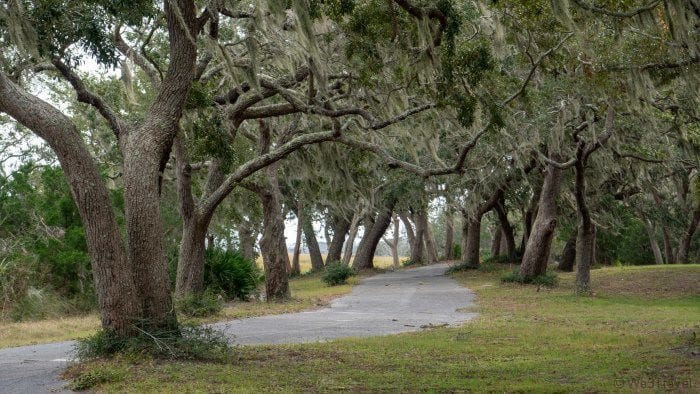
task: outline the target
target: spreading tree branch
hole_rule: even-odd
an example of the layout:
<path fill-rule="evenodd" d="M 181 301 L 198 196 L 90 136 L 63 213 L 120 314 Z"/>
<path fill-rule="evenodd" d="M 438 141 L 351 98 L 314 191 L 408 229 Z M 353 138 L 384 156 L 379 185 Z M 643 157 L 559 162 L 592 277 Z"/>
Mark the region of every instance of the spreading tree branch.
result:
<path fill-rule="evenodd" d="M 52 62 L 61 75 L 66 79 L 76 92 L 78 101 L 92 106 L 105 118 L 116 137 L 119 139 L 126 129 L 126 125 L 123 121 L 112 109 L 103 98 L 89 90 L 79 76 L 58 58 L 54 58 Z"/>

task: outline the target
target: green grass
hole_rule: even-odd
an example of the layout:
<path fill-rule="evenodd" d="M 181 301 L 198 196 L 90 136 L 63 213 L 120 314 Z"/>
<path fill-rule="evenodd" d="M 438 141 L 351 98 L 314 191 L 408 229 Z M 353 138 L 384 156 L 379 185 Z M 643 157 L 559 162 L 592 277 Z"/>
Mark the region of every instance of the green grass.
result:
<path fill-rule="evenodd" d="M 359 282 L 359 277 L 351 277 L 346 284 L 330 287 L 321 281 L 321 274 L 310 274 L 290 279 L 291 300 L 284 302 L 274 302 L 270 303 L 257 301 L 227 303 L 219 314 L 205 318 L 187 318 L 180 315 L 180 321 L 193 324 L 211 322 L 266 315 L 295 312 L 314 309 L 327 305 L 332 299 L 350 292 L 353 286 Z M 83 316 L 73 316 L 36 321 L 24 322 L 14 322 L 0 320 L 0 348 L 53 342 L 83 338 L 95 334 L 100 326 L 99 317 L 96 313 Z"/>
<path fill-rule="evenodd" d="M 697 392 L 700 382 L 700 362 L 697 355 L 700 315 L 700 266 L 685 266 L 596 269 L 592 275 L 595 294 L 590 297 L 573 297 L 573 274 L 560 274 L 558 287 L 551 288 L 500 283 L 499 277 L 513 268 L 488 273 L 473 271 L 454 274 L 455 278 L 477 292 L 479 318 L 458 328 L 438 328 L 427 331 L 375 338 L 338 340 L 333 342 L 302 345 L 242 347 L 234 363 L 218 364 L 117 359 L 96 361 L 70 370 L 68 376 L 77 377 L 96 368 L 129 372 L 122 379 L 97 385 L 98 392 L 294 392 L 317 391 L 422 392 L 485 391 L 508 392 L 656 392 L 660 389 L 678 392 Z"/>

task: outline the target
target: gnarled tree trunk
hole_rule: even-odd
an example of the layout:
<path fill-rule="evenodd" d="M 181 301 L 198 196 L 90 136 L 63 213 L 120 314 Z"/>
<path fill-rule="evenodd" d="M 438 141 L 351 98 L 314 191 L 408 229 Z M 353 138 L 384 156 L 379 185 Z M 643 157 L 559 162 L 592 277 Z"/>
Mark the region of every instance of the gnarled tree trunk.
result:
<path fill-rule="evenodd" d="M 370 228 L 366 228 L 363 239 L 358 247 L 353 263 L 353 267 L 357 269 L 370 269 L 374 268 L 373 263 L 373 259 L 377 246 L 385 232 L 391 223 L 392 212 L 395 202 L 389 201 L 386 206 L 381 209 Z"/>
<path fill-rule="evenodd" d="M 290 295 L 288 276 L 288 265 L 291 266 L 285 242 L 284 227 L 284 218 L 281 205 L 279 187 L 276 174 L 276 166 L 271 166 L 265 169 L 267 188 L 257 187 L 252 190 L 259 194 L 263 209 L 263 230 L 260 247 L 264 265 L 266 296 L 268 301 L 287 299 Z"/>
<path fill-rule="evenodd" d="M 575 264 L 576 254 L 576 249 L 577 237 L 578 229 L 576 228 L 572 233 L 568 239 L 564 247 L 558 268 L 558 270 L 565 272 L 572 272 Z"/>
<path fill-rule="evenodd" d="M 501 247 L 501 243 L 503 232 L 501 226 L 497 223 L 494 227 L 493 231 L 490 254 L 492 258 L 497 258 L 500 254 Z"/>
<path fill-rule="evenodd" d="M 688 259 L 689 255 L 689 251 L 692 239 L 697 230 L 698 226 L 700 223 L 700 203 L 694 210 L 693 215 L 687 229 L 684 233 L 679 244 L 676 262 L 681 263 L 692 263 Z"/>
<path fill-rule="evenodd" d="M 494 207 L 500 221 L 503 237 L 501 244 L 505 244 L 506 252 L 509 263 L 517 263 L 517 252 L 515 242 L 513 226 L 510 224 L 505 206 L 504 200 L 501 198 Z"/>
<path fill-rule="evenodd" d="M 562 170 L 550 164 L 546 168 L 537 210 L 537 214 L 527 241 L 521 264 L 519 273 L 524 278 L 531 278 L 546 273 L 551 247 L 552 240 L 557 223 L 558 206 L 557 201 L 560 192 L 561 184 Z"/>
<path fill-rule="evenodd" d="M 250 219 L 243 219 L 239 226 L 238 230 L 239 242 L 239 246 L 244 258 L 250 261 L 255 261 L 256 256 L 255 249 L 255 238 L 252 226 Z"/>
<path fill-rule="evenodd" d="M 432 264 L 437 263 L 438 259 L 436 247 L 429 224 L 428 219 L 427 212 L 422 214 L 418 215 L 418 219 L 422 222 L 421 226 L 424 228 L 423 234 L 427 263 Z"/>
<path fill-rule="evenodd" d="M 466 246 L 462 251 L 462 262 L 471 267 L 477 268 L 480 264 L 480 243 L 481 221 L 481 216 L 464 215 L 463 219 L 466 224 L 467 229 L 466 234 L 466 240 L 462 243 Z"/>
<path fill-rule="evenodd" d="M 455 256 L 454 255 L 454 213 L 451 208 L 452 207 L 447 206 L 445 214 L 445 251 L 444 255 L 446 260 L 453 260 Z"/>
<path fill-rule="evenodd" d="M 333 218 L 332 223 L 332 232 L 333 232 L 331 241 L 328 247 L 328 252 L 326 258 L 326 264 L 333 262 L 340 261 L 343 245 L 350 229 L 351 223 L 345 217 L 338 215 Z"/>
<path fill-rule="evenodd" d="M 360 220 L 362 215 L 361 213 L 356 212 L 353 216 L 351 223 L 347 241 L 346 241 L 342 258 L 342 262 L 344 265 L 348 265 L 353 254 L 354 245 Z"/>
<path fill-rule="evenodd" d="M 411 261 L 417 263 L 421 263 L 425 262 L 425 257 L 424 244 L 423 240 L 425 231 L 425 223 L 421 220 L 419 220 L 418 215 L 414 215 L 415 231 L 412 244 L 411 245 Z"/>
<path fill-rule="evenodd" d="M 393 238 L 389 245 L 392 253 L 393 265 L 394 268 L 398 268 L 400 263 L 399 258 L 399 251 L 398 251 L 400 231 L 400 220 L 397 215 L 393 215 L 392 221 L 393 225 Z"/>
<path fill-rule="evenodd" d="M 650 244 L 655 261 L 655 264 L 659 265 L 664 263 L 663 257 L 658 243 L 657 238 L 656 232 L 650 220 L 642 214 L 641 219 L 643 223 L 649 238 Z"/>
<path fill-rule="evenodd" d="M 310 214 L 308 212 L 301 215 L 303 219 L 302 224 L 303 232 L 306 244 L 309 251 L 312 267 L 312 271 L 322 271 L 324 267 L 323 259 L 313 226 L 313 222 Z"/>

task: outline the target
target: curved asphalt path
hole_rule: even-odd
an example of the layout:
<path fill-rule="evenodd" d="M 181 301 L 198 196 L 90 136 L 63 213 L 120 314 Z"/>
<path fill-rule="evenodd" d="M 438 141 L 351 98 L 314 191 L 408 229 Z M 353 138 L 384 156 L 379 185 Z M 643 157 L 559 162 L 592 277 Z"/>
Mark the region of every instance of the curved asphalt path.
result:
<path fill-rule="evenodd" d="M 419 330 L 430 326 L 456 325 L 471 319 L 477 314 L 458 311 L 473 305 L 474 295 L 467 289 L 458 285 L 454 280 L 443 275 L 448 266 L 444 263 L 434 265 L 376 275 L 362 280 L 349 295 L 334 300 L 329 307 L 312 311 L 237 320 L 213 324 L 212 327 L 223 331 L 232 343 L 241 345 L 295 343 L 322 341 L 346 337 L 358 337 L 384 335 Z M 74 343 L 70 341 L 5 349 L 0 349 L 0 393 L 35 393 L 62 392 L 63 384 L 57 377 L 70 360 Z"/>

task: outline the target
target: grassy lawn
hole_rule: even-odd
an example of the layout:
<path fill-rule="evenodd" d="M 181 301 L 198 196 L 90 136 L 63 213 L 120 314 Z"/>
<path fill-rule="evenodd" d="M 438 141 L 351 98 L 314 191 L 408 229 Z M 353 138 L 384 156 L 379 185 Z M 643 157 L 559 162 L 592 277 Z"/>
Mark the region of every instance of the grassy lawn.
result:
<path fill-rule="evenodd" d="M 328 287 L 321 280 L 320 275 L 314 274 L 291 279 L 290 284 L 292 299 L 287 302 L 271 303 L 254 301 L 250 302 L 236 302 L 227 304 L 219 314 L 205 319 L 180 319 L 190 323 L 211 322 L 273 314 L 287 313 L 313 309 L 327 305 L 332 299 L 350 292 L 353 286 L 360 280 L 356 277 L 352 277 L 346 285 Z M 95 314 L 83 316 L 75 316 L 38 321 L 16 322 L 0 320 L 0 348 L 61 341 L 82 338 L 95 333 L 99 328 L 99 316 Z"/>
<path fill-rule="evenodd" d="M 337 340 L 333 342 L 301 345 L 244 347 L 237 350 L 238 360 L 228 364 L 122 359 L 96 361 L 73 367 L 67 376 L 92 375 L 109 381 L 96 387 L 98 392 L 293 392 L 320 391 L 419 392 L 489 391 L 502 392 L 698 392 L 700 381 L 699 335 L 700 331 L 700 266 L 680 266 L 607 268 L 593 271 L 595 295 L 579 299 L 572 295 L 573 274 L 563 274 L 557 287 L 552 289 L 499 283 L 500 272 L 471 272 L 455 274 L 455 278 L 476 292 L 479 318 L 458 328 L 438 328 L 427 331 L 375 338 Z"/>

